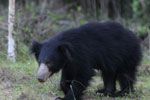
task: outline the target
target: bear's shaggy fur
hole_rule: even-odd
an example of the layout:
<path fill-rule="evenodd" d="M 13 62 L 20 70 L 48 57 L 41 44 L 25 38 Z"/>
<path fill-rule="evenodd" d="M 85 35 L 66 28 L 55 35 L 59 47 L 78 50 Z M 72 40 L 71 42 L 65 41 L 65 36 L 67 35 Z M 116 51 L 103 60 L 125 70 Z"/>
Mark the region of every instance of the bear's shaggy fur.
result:
<path fill-rule="evenodd" d="M 130 31 L 118 23 L 109 21 L 104 23 L 94 22 L 88 23 L 79 27 L 68 30 L 57 34 L 53 36 L 48 40 L 44 42 L 40 43 L 34 41 L 31 48 L 32 53 L 34 53 L 38 62 L 40 63 L 51 64 L 51 67 L 49 67 L 49 70 L 56 74 L 61 68 L 62 72 L 61 80 L 60 84 L 65 96 L 64 98 L 58 98 L 55 100 L 74 100 L 75 97 L 77 100 L 81 100 L 82 95 L 84 91 L 88 85 L 89 81 L 95 73 L 94 74 L 94 69 L 100 70 L 102 72 L 102 76 L 104 84 L 104 88 L 97 91 L 97 93 L 115 97 L 123 95 L 124 93 L 128 93 L 132 91 L 134 82 L 135 82 L 136 76 L 137 67 L 141 60 L 142 55 L 140 45 L 138 40 L 136 36 Z M 116 92 L 116 82 L 118 79 L 120 86 L 121 90 L 118 92 Z"/>

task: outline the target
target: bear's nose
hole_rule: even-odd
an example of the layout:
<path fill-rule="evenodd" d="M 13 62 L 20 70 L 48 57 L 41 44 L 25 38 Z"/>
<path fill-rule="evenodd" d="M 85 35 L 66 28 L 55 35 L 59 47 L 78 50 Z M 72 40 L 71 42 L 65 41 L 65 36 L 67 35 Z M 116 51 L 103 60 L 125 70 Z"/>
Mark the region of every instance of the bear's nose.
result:
<path fill-rule="evenodd" d="M 53 72 L 50 72 L 47 66 L 47 65 L 42 63 L 41 65 L 40 63 L 40 67 L 38 71 L 37 76 L 38 81 L 42 83 L 46 81 L 50 76 L 52 73 Z"/>
<path fill-rule="evenodd" d="M 38 80 L 40 83 L 44 83 L 45 81 L 42 79 L 38 78 Z"/>

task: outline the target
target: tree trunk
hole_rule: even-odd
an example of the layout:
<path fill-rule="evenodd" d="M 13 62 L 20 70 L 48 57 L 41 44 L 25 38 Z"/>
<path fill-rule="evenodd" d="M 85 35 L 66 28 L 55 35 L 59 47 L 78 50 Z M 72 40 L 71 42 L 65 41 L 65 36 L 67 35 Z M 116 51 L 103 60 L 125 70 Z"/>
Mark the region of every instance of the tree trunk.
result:
<path fill-rule="evenodd" d="M 119 21 L 121 21 L 121 14 L 120 16 L 121 12 L 121 11 L 120 7 L 121 9 L 120 4 L 120 0 L 112 0 L 112 4 L 114 9 L 114 11 L 116 15 L 115 17 L 118 17 L 116 19 Z"/>
<path fill-rule="evenodd" d="M 148 36 L 148 43 L 149 41 L 148 45 L 149 43 L 149 49 L 148 47 L 149 51 L 149 56 L 148 57 L 150 61 L 150 32 Z"/>
<path fill-rule="evenodd" d="M 108 6 L 109 0 L 100 0 L 101 12 L 102 16 L 104 17 L 108 17 Z"/>
<path fill-rule="evenodd" d="M 8 21 L 8 52 L 7 59 L 14 62 L 16 61 L 16 44 L 13 36 L 14 34 L 13 35 L 14 31 L 15 16 L 15 0 L 9 0 L 9 6 Z"/>

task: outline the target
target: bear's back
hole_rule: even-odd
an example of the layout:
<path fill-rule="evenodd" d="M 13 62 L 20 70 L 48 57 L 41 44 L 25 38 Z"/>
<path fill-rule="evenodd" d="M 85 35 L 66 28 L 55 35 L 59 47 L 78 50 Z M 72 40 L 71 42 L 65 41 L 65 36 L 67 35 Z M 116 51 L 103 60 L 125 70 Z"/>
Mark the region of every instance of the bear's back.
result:
<path fill-rule="evenodd" d="M 54 43 L 59 45 L 65 43 L 69 44 L 72 47 L 70 48 L 72 53 L 77 59 L 82 57 L 83 59 L 85 58 L 89 60 L 94 64 L 98 64 L 102 66 L 105 66 L 103 65 L 104 63 L 107 67 L 107 64 L 114 66 L 117 66 L 123 64 L 123 61 L 124 63 L 126 59 L 130 59 L 130 58 L 134 60 L 134 59 L 138 60 L 135 62 L 138 62 L 141 58 L 141 51 L 139 42 L 135 34 L 130 31 L 131 30 L 126 29 L 121 25 L 118 23 L 110 21 L 101 23 L 97 22 L 94 22 L 88 23 L 79 27 L 71 29 L 68 30 L 57 34 L 52 37 L 51 38 L 49 41 L 50 45 Z"/>
<path fill-rule="evenodd" d="M 126 44 L 126 43 L 130 45 L 132 44 L 134 45 L 138 45 L 138 40 L 134 33 L 124 28 L 123 26 L 118 23 L 110 21 L 101 23 L 97 22 L 92 22 L 82 25 L 79 27 L 68 30 L 60 33 L 55 36 L 59 41 L 64 42 L 69 42 L 73 44 L 81 44 L 82 46 L 85 45 L 103 45 L 107 46 L 112 45 L 112 47 L 114 43 L 113 43 L 114 41 L 116 45 L 121 45 Z"/>

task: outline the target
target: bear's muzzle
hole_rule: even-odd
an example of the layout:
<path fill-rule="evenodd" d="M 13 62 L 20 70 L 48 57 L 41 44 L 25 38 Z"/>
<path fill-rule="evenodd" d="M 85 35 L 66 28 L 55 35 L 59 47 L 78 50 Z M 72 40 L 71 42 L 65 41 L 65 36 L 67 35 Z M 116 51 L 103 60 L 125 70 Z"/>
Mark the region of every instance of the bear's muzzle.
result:
<path fill-rule="evenodd" d="M 51 76 L 52 72 L 50 72 L 46 64 L 42 63 L 41 63 L 37 74 L 37 78 L 39 82 L 43 83 L 44 82 Z"/>

